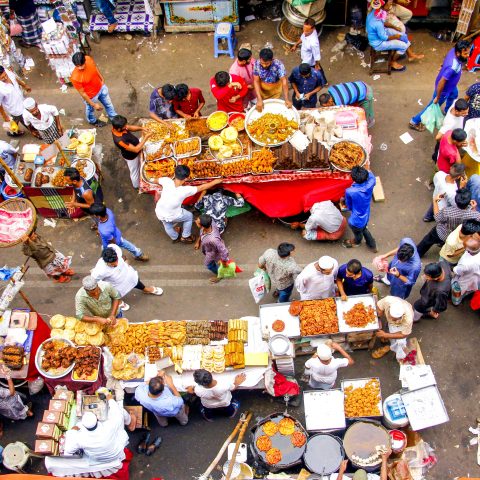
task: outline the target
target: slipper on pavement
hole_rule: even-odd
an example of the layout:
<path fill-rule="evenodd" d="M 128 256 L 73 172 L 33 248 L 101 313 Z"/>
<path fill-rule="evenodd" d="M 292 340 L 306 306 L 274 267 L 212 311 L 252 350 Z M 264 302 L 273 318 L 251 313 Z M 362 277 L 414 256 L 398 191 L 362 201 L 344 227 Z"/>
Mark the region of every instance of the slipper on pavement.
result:
<path fill-rule="evenodd" d="M 159 287 L 152 287 L 154 288 L 153 292 L 151 292 L 152 295 L 156 295 L 159 296 L 163 294 L 163 289 Z"/>
<path fill-rule="evenodd" d="M 422 123 L 416 124 L 412 122 L 409 122 L 409 128 L 416 131 L 421 132 L 425 131 L 426 128 Z"/>
<path fill-rule="evenodd" d="M 392 68 L 391 71 L 394 72 L 402 72 L 406 70 L 407 68 L 408 67 L 404 66 L 403 67 L 398 69 Z"/>

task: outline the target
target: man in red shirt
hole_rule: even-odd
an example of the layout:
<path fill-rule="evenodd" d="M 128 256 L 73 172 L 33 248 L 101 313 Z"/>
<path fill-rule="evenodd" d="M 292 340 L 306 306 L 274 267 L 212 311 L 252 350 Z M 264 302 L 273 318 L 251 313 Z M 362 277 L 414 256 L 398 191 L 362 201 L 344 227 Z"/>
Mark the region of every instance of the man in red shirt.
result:
<path fill-rule="evenodd" d="M 180 84 L 175 87 L 176 97 L 173 101 L 174 111 L 180 116 L 184 118 L 190 118 L 192 117 L 197 118 L 201 116 L 201 110 L 206 103 L 201 90 L 197 88 L 190 88 L 185 84 Z"/>
<path fill-rule="evenodd" d="M 231 75 L 225 71 L 220 71 L 215 74 L 215 76 L 210 79 L 210 86 L 212 94 L 217 100 L 217 109 L 226 112 L 244 112 L 243 99 L 248 93 L 248 87 L 245 81 L 242 77 L 233 74 Z"/>
<path fill-rule="evenodd" d="M 110 98 L 108 89 L 102 76 L 97 68 L 95 63 L 90 56 L 85 56 L 82 52 L 78 52 L 73 55 L 72 60 L 75 66 L 71 76 L 70 81 L 83 99 L 86 106 L 86 116 L 89 123 L 97 127 L 104 127 L 106 123 L 98 120 L 95 115 L 95 111 L 99 111 L 105 108 L 107 115 L 111 119 L 117 115 L 117 114 Z"/>
<path fill-rule="evenodd" d="M 451 166 L 455 163 L 461 163 L 461 159 L 459 151 L 459 148 L 466 146 L 467 133 L 461 128 L 457 128 L 446 132 L 445 133 L 440 141 L 437 162 L 437 166 L 439 170 L 449 174 Z"/>

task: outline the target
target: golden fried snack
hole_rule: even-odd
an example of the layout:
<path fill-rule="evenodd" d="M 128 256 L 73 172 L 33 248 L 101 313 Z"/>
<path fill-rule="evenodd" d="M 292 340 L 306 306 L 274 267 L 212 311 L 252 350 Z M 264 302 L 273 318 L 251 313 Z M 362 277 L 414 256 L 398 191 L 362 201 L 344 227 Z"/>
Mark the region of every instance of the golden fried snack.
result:
<path fill-rule="evenodd" d="M 263 424 L 262 428 L 265 434 L 269 436 L 271 436 L 275 435 L 278 431 L 278 425 L 272 421 L 269 421 L 264 424 Z"/>
<path fill-rule="evenodd" d="M 252 153 L 252 173 L 270 173 L 273 171 L 273 167 L 277 160 L 276 156 L 273 153 L 270 149 L 264 147 L 260 150 Z"/>
<path fill-rule="evenodd" d="M 293 446 L 298 448 L 303 446 L 306 442 L 306 438 L 305 434 L 299 431 L 294 431 L 296 432 L 293 432 L 290 438 Z"/>
<path fill-rule="evenodd" d="M 375 312 L 372 306 L 366 306 L 361 302 L 354 305 L 351 309 L 344 313 L 344 319 L 347 325 L 351 327 L 355 327 L 362 328 L 376 321 Z"/>
<path fill-rule="evenodd" d="M 339 329 L 337 313 L 336 312 L 336 304 L 334 298 L 329 298 L 321 300 L 316 300 L 304 301 L 302 310 L 300 314 L 300 324 L 301 334 L 304 336 L 311 336 L 316 335 L 337 333 Z"/>
<path fill-rule="evenodd" d="M 149 131 L 153 134 L 149 139 L 149 142 L 158 142 L 162 140 L 166 143 L 173 143 L 178 140 L 188 138 L 188 133 L 182 129 L 176 124 L 172 122 L 169 122 L 169 128 L 165 125 L 159 123 L 155 121 L 150 121 L 145 124 L 145 129 Z"/>
<path fill-rule="evenodd" d="M 261 451 L 265 451 L 265 452 L 271 449 L 272 445 L 270 437 L 266 435 L 262 435 L 257 438 L 256 444 L 257 448 Z"/>
<path fill-rule="evenodd" d="M 358 145 L 354 143 L 346 141 L 342 141 L 333 145 L 330 152 L 329 161 L 334 164 L 343 169 L 351 170 L 353 167 L 361 165 L 365 158 L 364 150 Z"/>
<path fill-rule="evenodd" d="M 344 389 L 345 400 L 344 404 L 345 410 L 345 414 L 346 418 L 363 417 L 380 416 L 379 404 L 381 399 L 380 385 L 378 379 L 370 379 L 364 387 L 359 387 L 355 388 L 351 385 Z"/>
<path fill-rule="evenodd" d="M 282 455 L 280 450 L 276 448 L 272 448 L 266 452 L 266 460 L 269 464 L 274 465 L 278 463 L 282 460 Z"/>
<path fill-rule="evenodd" d="M 284 115 L 278 114 L 267 113 L 247 125 L 247 129 L 255 140 L 270 145 L 275 145 L 288 139 L 299 127 L 298 123 L 292 120 L 287 119 Z"/>
<path fill-rule="evenodd" d="M 277 319 L 272 324 L 272 330 L 276 332 L 282 332 L 285 328 L 285 322 L 281 320 Z"/>
<path fill-rule="evenodd" d="M 174 170 L 176 165 L 173 160 L 163 159 L 165 160 L 159 160 L 145 164 L 145 174 L 148 180 L 153 180 L 158 178 L 167 177 L 172 177 L 174 174 Z"/>
<path fill-rule="evenodd" d="M 283 435 L 288 436 L 292 434 L 295 430 L 295 421 L 290 418 L 283 418 L 278 424 L 278 428 L 280 433 Z"/>
<path fill-rule="evenodd" d="M 301 315 L 300 314 L 301 312 L 303 307 L 303 303 L 300 301 L 293 301 L 290 306 L 289 309 L 289 311 L 290 315 L 295 316 Z"/>
<path fill-rule="evenodd" d="M 198 152 L 200 147 L 200 143 L 198 138 L 191 138 L 191 139 L 180 141 L 175 144 L 175 156 L 184 155 L 190 155 Z"/>

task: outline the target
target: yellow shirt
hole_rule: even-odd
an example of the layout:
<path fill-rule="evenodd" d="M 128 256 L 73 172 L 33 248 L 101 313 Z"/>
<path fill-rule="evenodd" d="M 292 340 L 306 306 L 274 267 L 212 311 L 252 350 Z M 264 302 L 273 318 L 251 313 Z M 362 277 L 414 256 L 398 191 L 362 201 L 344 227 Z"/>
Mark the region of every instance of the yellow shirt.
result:
<path fill-rule="evenodd" d="M 443 259 L 449 263 L 453 264 L 457 264 L 460 258 L 465 250 L 463 242 L 460 238 L 460 232 L 462 225 L 459 225 L 456 229 L 449 234 L 446 240 L 444 245 L 440 251 L 439 255 Z M 462 251 L 456 255 L 451 257 L 458 249 L 462 249 Z"/>

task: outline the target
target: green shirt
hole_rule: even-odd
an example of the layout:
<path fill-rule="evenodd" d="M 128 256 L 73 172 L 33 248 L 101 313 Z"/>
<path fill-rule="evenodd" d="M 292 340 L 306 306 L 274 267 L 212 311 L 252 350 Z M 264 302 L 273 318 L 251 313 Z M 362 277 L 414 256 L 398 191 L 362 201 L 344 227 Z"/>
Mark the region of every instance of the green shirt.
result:
<path fill-rule="evenodd" d="M 107 318 L 111 315 L 112 305 L 114 300 L 120 300 L 121 297 L 119 293 L 109 282 L 99 281 L 98 285 L 101 291 L 98 299 L 89 296 L 83 287 L 76 293 L 75 302 L 76 316 L 79 320 L 84 316 L 98 316 L 103 318 Z"/>

